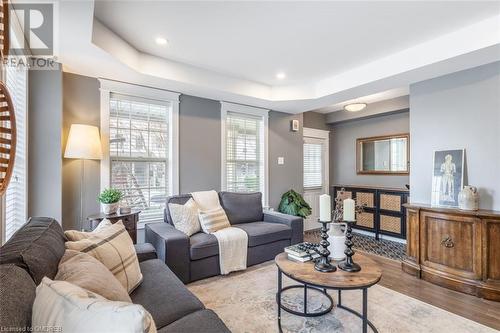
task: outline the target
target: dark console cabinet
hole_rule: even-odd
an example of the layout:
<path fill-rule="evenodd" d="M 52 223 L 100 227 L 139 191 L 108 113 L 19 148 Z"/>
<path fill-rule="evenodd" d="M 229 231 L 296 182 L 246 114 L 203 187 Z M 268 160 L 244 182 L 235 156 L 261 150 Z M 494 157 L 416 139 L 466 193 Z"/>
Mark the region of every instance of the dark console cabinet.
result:
<path fill-rule="evenodd" d="M 336 198 L 337 194 L 342 188 L 359 204 L 365 206 L 364 212 L 356 216 L 357 222 L 353 228 L 369 231 L 374 233 L 377 240 L 380 234 L 406 239 L 406 210 L 404 206 L 408 199 L 409 191 L 405 189 L 399 189 L 376 187 L 341 185 L 336 185 L 331 188 L 332 201 Z"/>

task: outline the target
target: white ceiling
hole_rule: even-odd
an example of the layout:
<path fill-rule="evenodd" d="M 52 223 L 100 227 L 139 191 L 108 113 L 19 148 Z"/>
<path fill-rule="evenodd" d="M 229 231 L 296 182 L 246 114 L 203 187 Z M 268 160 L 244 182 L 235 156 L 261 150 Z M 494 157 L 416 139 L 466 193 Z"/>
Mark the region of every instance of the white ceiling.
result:
<path fill-rule="evenodd" d="M 373 2 L 359 1 L 341 2 L 235 2 L 97 1 L 94 15 L 106 26 L 139 51 L 152 55 L 207 69 L 228 75 L 269 85 L 284 85 L 311 82 L 344 72 L 351 69 L 500 13 L 498 2 L 409 2 L 405 1 Z M 163 36 L 169 40 L 169 46 L 159 46 L 154 42 L 155 36 Z M 275 79 L 275 73 L 284 71 L 288 77 L 282 81 Z"/>
<path fill-rule="evenodd" d="M 58 55 L 66 71 L 152 86 L 194 95 L 295 113 L 312 110 L 327 112 L 338 110 L 346 101 L 359 99 L 366 95 L 370 102 L 407 93 L 409 84 L 452 72 L 500 60 L 500 2 L 459 1 L 429 2 L 416 1 L 362 2 L 354 1 L 310 2 L 222 2 L 118 1 L 92 1 L 60 1 L 59 6 L 59 42 Z M 162 47 L 155 44 L 154 38 L 161 35 L 169 40 L 169 45 Z M 275 74 L 281 70 L 287 74 L 286 80 L 276 80 Z"/>

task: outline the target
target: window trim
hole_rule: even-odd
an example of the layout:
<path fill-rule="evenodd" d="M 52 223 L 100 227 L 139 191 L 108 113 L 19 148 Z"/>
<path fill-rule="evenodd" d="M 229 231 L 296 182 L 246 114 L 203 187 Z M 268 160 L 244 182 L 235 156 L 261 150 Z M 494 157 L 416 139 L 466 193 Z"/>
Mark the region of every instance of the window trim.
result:
<path fill-rule="evenodd" d="M 23 166 L 25 171 L 24 180 L 25 178 L 24 189 L 24 195 L 25 205 L 24 214 L 27 219 L 28 217 L 28 207 L 29 201 L 28 191 L 29 181 L 29 172 L 28 168 L 29 158 L 29 144 L 28 140 L 29 130 L 29 69 L 24 67 L 25 83 L 25 93 L 26 101 L 25 99 L 24 119 L 25 121 L 24 126 L 25 130 L 23 139 L 25 147 L 24 153 L 25 157 Z M 7 222 L 6 216 L 7 210 L 7 191 L 0 199 L 0 244 L 2 245 L 6 242 Z M 2 65 L 0 72 L 0 77 L 6 84 L 8 74 L 7 67 Z M 22 56 L 17 56 L 20 58 L 26 63 L 26 57 Z M 15 118 L 19 120 L 19 117 Z"/>
<path fill-rule="evenodd" d="M 303 138 L 310 138 L 322 140 L 324 144 L 323 147 L 324 164 L 323 166 L 324 170 L 324 174 L 323 176 L 325 184 L 321 188 L 323 189 L 324 193 L 328 193 L 330 184 L 329 173 L 329 143 L 330 131 L 303 127 Z M 304 188 L 304 190 L 311 190 L 314 188 Z M 303 160 L 302 164 L 305 162 Z"/>
<path fill-rule="evenodd" d="M 172 111 L 169 115 L 169 138 L 168 175 L 169 188 L 167 195 L 175 195 L 179 194 L 179 98 L 181 94 L 157 88 L 143 86 L 111 80 L 99 78 L 100 86 L 100 119 L 101 141 L 103 153 L 103 157 L 100 164 L 100 187 L 101 191 L 110 186 L 111 168 L 110 148 L 109 141 L 110 131 L 109 127 L 110 123 L 110 98 L 112 93 L 172 103 Z"/>
<path fill-rule="evenodd" d="M 226 143 L 226 125 L 228 112 L 231 112 L 260 117 L 262 118 L 263 122 L 264 150 L 263 154 L 264 158 L 264 175 L 263 184 L 261 189 L 263 198 L 263 205 L 266 209 L 269 205 L 269 183 L 268 150 L 268 136 L 269 110 L 261 108 L 244 105 L 222 101 L 220 101 L 221 105 L 221 191 L 227 191 L 227 181 L 226 164 L 227 160 Z"/>

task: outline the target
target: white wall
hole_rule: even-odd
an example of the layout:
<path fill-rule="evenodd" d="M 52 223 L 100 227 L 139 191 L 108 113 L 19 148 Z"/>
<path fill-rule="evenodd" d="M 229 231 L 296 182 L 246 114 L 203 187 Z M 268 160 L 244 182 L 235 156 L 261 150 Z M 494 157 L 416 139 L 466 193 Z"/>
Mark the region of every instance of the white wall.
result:
<path fill-rule="evenodd" d="M 490 64 L 414 84 L 410 88 L 411 175 L 410 173 L 411 201 L 417 203 L 430 203 L 433 154 L 434 150 L 466 148 L 465 184 L 477 186 L 480 191 L 480 208 L 500 210 L 500 61 Z"/>

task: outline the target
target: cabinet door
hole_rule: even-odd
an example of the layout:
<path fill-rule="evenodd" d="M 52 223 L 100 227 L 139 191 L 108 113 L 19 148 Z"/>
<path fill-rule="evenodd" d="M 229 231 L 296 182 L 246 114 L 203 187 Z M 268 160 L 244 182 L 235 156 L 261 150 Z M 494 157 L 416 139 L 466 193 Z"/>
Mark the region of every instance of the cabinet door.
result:
<path fill-rule="evenodd" d="M 485 281 L 500 284 L 500 220 L 485 219 L 483 225 L 483 249 L 485 257 L 483 265 L 484 279 Z"/>
<path fill-rule="evenodd" d="M 421 226 L 420 235 L 422 239 L 421 246 L 421 257 L 422 265 L 442 271 L 442 272 L 476 280 L 481 278 L 481 222 L 478 218 L 458 216 L 429 212 L 421 212 Z"/>

